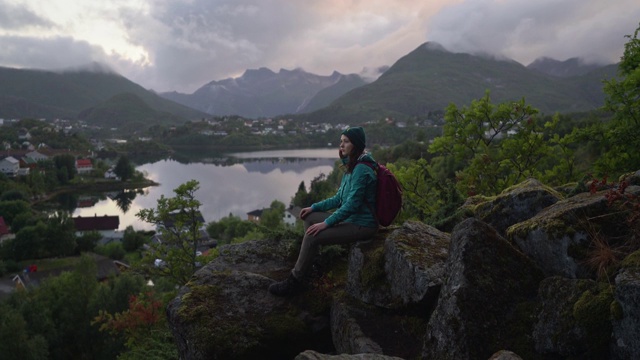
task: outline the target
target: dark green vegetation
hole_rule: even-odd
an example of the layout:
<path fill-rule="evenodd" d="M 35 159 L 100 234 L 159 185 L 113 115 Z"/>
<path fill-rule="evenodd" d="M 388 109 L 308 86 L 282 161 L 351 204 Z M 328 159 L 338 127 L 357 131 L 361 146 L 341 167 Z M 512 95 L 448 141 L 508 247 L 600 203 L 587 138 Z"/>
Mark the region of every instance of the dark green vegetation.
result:
<path fill-rule="evenodd" d="M 88 111 L 83 113 L 89 120 L 99 122 L 101 126 L 109 128 L 112 121 L 118 121 L 113 115 L 124 114 L 129 110 L 140 113 L 141 109 L 137 101 L 143 101 L 148 108 L 142 115 L 146 118 L 153 117 L 159 113 L 170 113 L 184 121 L 202 118 L 205 114 L 165 99 L 118 75 L 103 69 L 61 72 L 0 68 L 0 118 L 65 118 L 78 119 L 81 112 Z M 120 94 L 130 94 L 125 96 L 128 100 L 117 99 L 109 100 Z M 102 108 L 102 114 L 87 110 L 97 107 Z M 106 111 L 105 107 L 113 109 Z"/>
<path fill-rule="evenodd" d="M 591 111 L 604 104 L 604 94 L 602 90 L 602 80 L 614 78 L 616 66 L 612 65 L 597 69 L 584 75 L 566 78 L 554 77 L 529 69 L 514 61 L 448 52 L 435 43 L 426 43 L 400 59 L 373 83 L 354 89 L 332 103 L 328 107 L 309 114 L 296 116 L 296 119 L 314 122 L 348 123 L 361 122 L 388 117 L 403 121 L 408 119 L 423 120 L 431 113 L 441 111 L 451 104 L 461 106 L 481 97 L 489 89 L 495 102 L 518 101 L 524 98 L 526 102 L 546 114 Z"/>

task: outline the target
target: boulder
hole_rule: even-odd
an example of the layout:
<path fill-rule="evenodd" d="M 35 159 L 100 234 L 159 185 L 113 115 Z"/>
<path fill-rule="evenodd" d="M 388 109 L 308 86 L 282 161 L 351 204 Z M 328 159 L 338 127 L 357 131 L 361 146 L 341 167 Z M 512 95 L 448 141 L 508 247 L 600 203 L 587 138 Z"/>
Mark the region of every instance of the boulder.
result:
<path fill-rule="evenodd" d="M 315 351 L 308 350 L 296 356 L 294 360 L 403 360 L 397 357 L 389 356 L 378 354 L 359 354 L 351 355 L 347 354 L 333 355 L 322 354 Z"/>
<path fill-rule="evenodd" d="M 534 217 L 514 225 L 507 229 L 507 236 L 528 256 L 533 259 L 544 272 L 546 276 L 561 276 L 569 278 L 590 278 L 594 277 L 594 271 L 586 265 L 585 260 L 588 256 L 592 241 L 595 237 L 616 239 L 629 232 L 625 216 L 616 215 L 618 211 L 617 207 L 608 205 L 607 195 L 608 190 L 592 193 L 582 193 L 558 202 L 544 209 Z M 631 193 L 640 193 L 640 187 L 632 186 L 626 189 Z"/>
<path fill-rule="evenodd" d="M 259 240 L 220 247 L 218 257 L 195 273 L 167 307 L 168 320 L 182 359 L 251 358 L 301 359 L 514 359 L 635 359 L 640 351 L 640 258 L 637 223 L 628 222 L 637 212 L 637 200 L 608 202 L 615 187 L 596 193 L 584 193 L 562 200 L 532 179 L 491 199 L 475 197 L 465 203 L 465 217 L 474 209 L 473 216 L 459 222 L 449 234 L 415 221 L 382 230 L 370 241 L 344 246 L 322 247 L 306 292 L 290 298 L 278 298 L 267 293 L 268 285 L 287 276 L 297 257 L 300 243 L 288 240 Z M 637 197 L 640 187 L 631 185 L 624 191 Z M 620 263 L 620 255 L 628 256 Z"/>
<path fill-rule="evenodd" d="M 533 336 L 536 352 L 547 357 L 558 358 L 603 359 L 608 358 L 608 345 L 611 336 L 610 307 L 613 298 L 611 289 L 608 285 L 604 285 L 588 279 L 570 279 L 559 277 L 550 277 L 542 281 L 539 292 L 539 303 L 540 309 L 537 321 L 533 330 Z"/>
<path fill-rule="evenodd" d="M 624 261 L 621 269 L 615 279 L 615 302 L 613 306 L 613 338 L 612 351 L 616 356 L 617 359 L 635 359 L 640 353 L 640 249 L 627 257 Z"/>
<path fill-rule="evenodd" d="M 451 244 L 445 270 L 447 277 L 442 287 L 436 307 L 428 323 L 422 354 L 423 359 L 487 359 L 499 350 L 510 349 L 520 353 L 519 346 L 529 353 L 533 345 L 525 345 L 530 334 L 532 324 L 524 325 L 532 315 L 532 307 L 527 305 L 535 298 L 539 283 L 542 279 L 542 274 L 535 264 L 487 224 L 475 218 L 470 218 L 457 225 L 451 235 Z"/>
<path fill-rule="evenodd" d="M 562 195 L 549 187 L 544 185 L 535 179 L 531 178 L 521 183 L 506 189 L 497 196 L 481 201 L 476 201 L 472 209 L 475 216 L 484 222 L 492 225 L 502 236 L 506 236 L 506 231 L 510 226 L 531 218 L 545 208 L 557 202 L 562 199 Z"/>
<path fill-rule="evenodd" d="M 349 269 L 347 286 L 346 290 L 353 297 L 363 302 L 390 309 L 404 307 L 417 304 L 433 303 L 437 297 L 444 275 L 444 265 L 448 255 L 450 235 L 423 223 L 412 221 L 408 221 L 399 228 L 394 230 L 383 242 L 372 242 L 353 245 L 349 259 Z"/>
<path fill-rule="evenodd" d="M 244 359 L 267 358 L 292 358 L 307 349 L 329 352 L 333 351 L 328 318 L 311 312 L 303 306 L 298 306 L 293 302 L 269 294 L 267 288 L 274 281 L 266 275 L 277 274 L 282 277 L 282 269 L 290 269 L 291 264 L 287 260 L 290 256 L 289 243 L 272 241 L 251 241 L 241 244 L 224 246 L 219 249 L 220 256 L 196 272 L 188 284 L 181 288 L 176 298 L 169 303 L 167 311 L 170 328 L 176 341 L 181 359 L 208 359 L 223 358 Z"/>

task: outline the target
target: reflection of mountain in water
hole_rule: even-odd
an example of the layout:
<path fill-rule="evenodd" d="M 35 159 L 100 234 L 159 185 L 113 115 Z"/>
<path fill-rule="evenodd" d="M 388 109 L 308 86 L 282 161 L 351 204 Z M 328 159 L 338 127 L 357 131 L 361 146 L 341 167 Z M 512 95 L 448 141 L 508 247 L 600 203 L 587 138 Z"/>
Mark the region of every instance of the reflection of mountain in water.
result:
<path fill-rule="evenodd" d="M 262 174 L 266 174 L 271 172 L 277 168 L 283 172 L 294 172 L 299 174 L 309 169 L 320 166 L 333 166 L 335 162 L 335 159 L 322 158 L 314 159 L 279 158 L 266 158 L 262 159 L 252 159 L 249 161 L 241 161 L 242 165 L 246 168 L 248 172 L 258 172 Z"/>

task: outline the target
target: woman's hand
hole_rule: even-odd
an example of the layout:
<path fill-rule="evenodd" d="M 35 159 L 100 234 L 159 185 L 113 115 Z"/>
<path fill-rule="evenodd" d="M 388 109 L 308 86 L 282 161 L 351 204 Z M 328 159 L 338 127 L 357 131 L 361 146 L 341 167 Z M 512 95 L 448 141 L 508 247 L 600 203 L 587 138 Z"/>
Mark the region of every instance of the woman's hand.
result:
<path fill-rule="evenodd" d="M 309 235 L 315 236 L 316 235 L 328 227 L 328 225 L 323 221 L 324 222 L 317 223 L 312 225 L 307 229 L 306 234 Z"/>
<path fill-rule="evenodd" d="M 301 219 L 303 219 L 307 217 L 307 216 L 313 212 L 312 208 L 310 207 L 306 207 L 301 210 L 299 215 Z"/>

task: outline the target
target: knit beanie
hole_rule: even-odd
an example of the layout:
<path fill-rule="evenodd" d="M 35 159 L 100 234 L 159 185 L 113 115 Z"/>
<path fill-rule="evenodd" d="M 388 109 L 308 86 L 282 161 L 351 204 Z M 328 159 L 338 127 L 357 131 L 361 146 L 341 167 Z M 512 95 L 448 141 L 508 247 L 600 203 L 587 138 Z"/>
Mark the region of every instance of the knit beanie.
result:
<path fill-rule="evenodd" d="M 343 131 L 342 134 L 348 137 L 353 144 L 356 148 L 361 150 L 365 148 L 366 144 L 366 139 L 364 129 L 361 127 L 350 127 Z"/>

